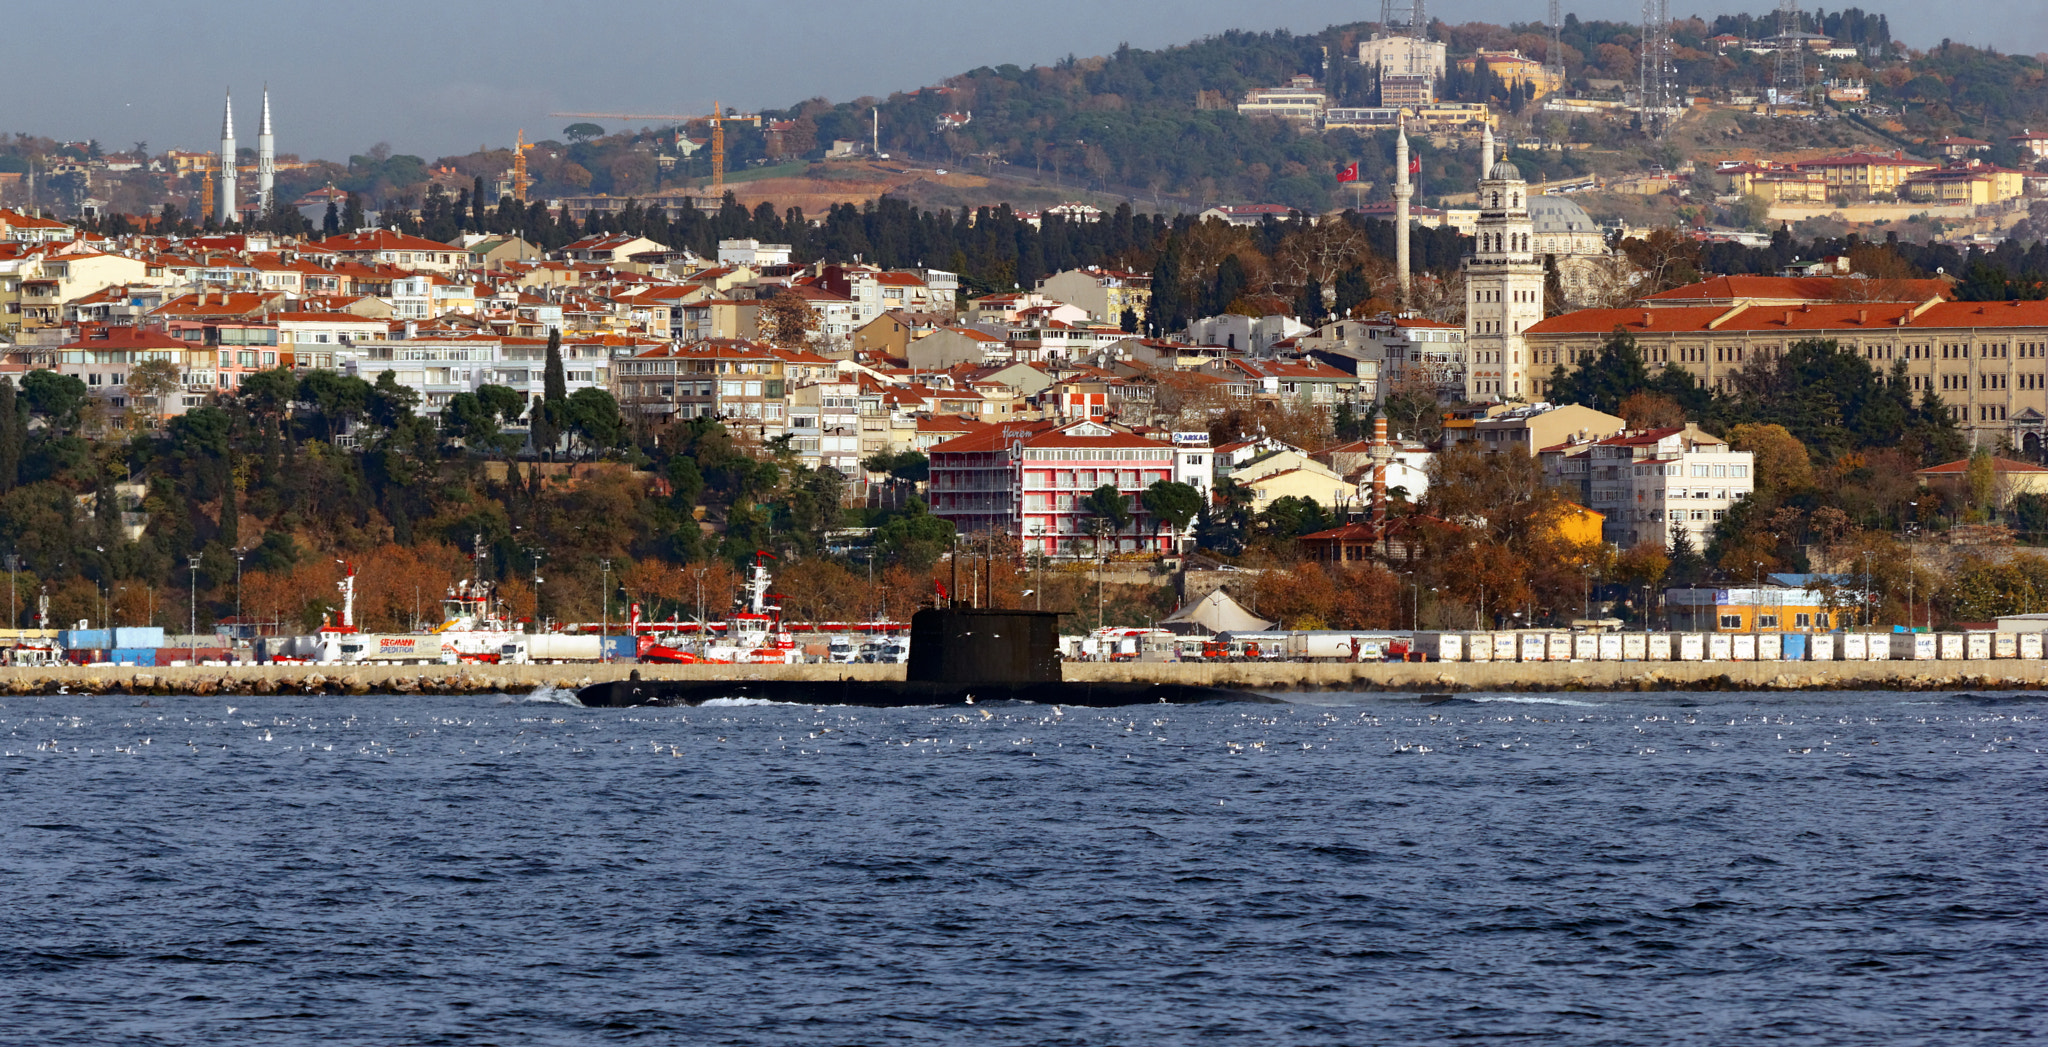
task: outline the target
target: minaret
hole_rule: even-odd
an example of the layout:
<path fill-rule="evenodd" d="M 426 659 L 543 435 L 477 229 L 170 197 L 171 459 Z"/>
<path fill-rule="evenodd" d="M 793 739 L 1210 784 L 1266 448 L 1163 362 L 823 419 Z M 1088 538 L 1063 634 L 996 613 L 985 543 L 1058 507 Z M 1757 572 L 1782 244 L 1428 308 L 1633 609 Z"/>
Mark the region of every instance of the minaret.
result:
<path fill-rule="evenodd" d="M 1494 141 L 1491 130 L 1490 125 L 1483 127 L 1482 134 L 1479 173 L 1482 180 L 1488 178 L 1494 165 Z"/>
<path fill-rule="evenodd" d="M 1410 146 L 1405 131 L 1405 115 L 1401 120 L 1397 134 L 1395 155 L 1396 177 L 1393 188 L 1395 207 L 1396 241 L 1396 263 L 1400 305 L 1405 308 L 1411 303 L 1410 202 L 1414 189 L 1410 179 Z"/>
<path fill-rule="evenodd" d="M 227 97 L 218 165 L 219 173 L 215 211 L 218 221 L 224 224 L 237 219 L 237 180 L 236 157 L 237 151 L 232 118 L 232 100 L 230 91 Z"/>
<path fill-rule="evenodd" d="M 1475 250 L 1465 263 L 1468 302 L 1466 326 L 1467 397 L 1478 402 L 1526 400 L 1535 392 L 1529 380 L 1531 362 L 1521 333 L 1543 319 L 1544 270 L 1534 254 L 1533 225 L 1528 210 L 1528 186 L 1515 165 L 1502 159 L 1485 172 L 1479 184 Z M 1492 142 L 1488 134 L 1482 149 L 1491 160 Z"/>
<path fill-rule="evenodd" d="M 262 114 L 257 149 L 257 199 L 260 215 L 267 215 L 272 207 L 275 156 L 270 106 L 266 84 L 263 90 Z"/>

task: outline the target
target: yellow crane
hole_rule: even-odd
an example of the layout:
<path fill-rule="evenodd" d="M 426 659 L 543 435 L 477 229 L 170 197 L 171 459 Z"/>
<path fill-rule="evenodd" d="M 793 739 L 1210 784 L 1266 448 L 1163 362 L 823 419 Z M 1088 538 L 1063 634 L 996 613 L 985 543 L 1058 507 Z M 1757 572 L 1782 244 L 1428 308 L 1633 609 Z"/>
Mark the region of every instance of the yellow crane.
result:
<path fill-rule="evenodd" d="M 621 121 L 672 121 L 682 124 L 704 122 L 710 124 L 712 135 L 712 162 L 713 178 L 711 190 L 714 197 L 722 197 L 725 185 L 725 124 L 739 122 L 760 126 L 760 114 L 738 113 L 726 115 L 721 104 L 715 101 L 713 113 L 707 115 L 640 114 L 585 112 L 551 112 L 550 117 L 585 119 L 605 119 Z"/>
<path fill-rule="evenodd" d="M 512 173 L 512 196 L 516 202 L 523 205 L 528 202 L 527 197 L 530 181 L 528 176 L 526 152 L 534 146 L 524 141 L 523 127 L 519 133 L 514 155 Z"/>

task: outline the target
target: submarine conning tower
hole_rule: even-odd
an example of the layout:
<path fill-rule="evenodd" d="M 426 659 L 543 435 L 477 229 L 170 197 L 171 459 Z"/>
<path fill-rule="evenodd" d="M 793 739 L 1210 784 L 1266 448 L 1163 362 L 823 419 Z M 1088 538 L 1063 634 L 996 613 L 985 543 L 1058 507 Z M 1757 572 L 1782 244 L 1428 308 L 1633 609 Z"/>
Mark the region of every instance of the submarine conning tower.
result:
<path fill-rule="evenodd" d="M 1058 644 L 1058 612 L 997 609 L 948 608 L 919 610 L 912 616 L 906 681 L 953 684 L 1026 683 L 1057 683 L 1063 680 Z"/>

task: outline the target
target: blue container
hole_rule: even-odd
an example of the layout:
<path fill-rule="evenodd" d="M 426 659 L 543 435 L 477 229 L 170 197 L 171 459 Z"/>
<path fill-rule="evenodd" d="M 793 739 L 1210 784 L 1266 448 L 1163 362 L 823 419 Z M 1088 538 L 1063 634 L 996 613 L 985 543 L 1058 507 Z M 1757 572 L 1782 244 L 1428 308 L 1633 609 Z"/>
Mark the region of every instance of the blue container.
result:
<path fill-rule="evenodd" d="M 61 646 L 68 650 L 79 649 L 106 649 L 113 646 L 109 629 L 60 630 L 58 639 Z"/>
<path fill-rule="evenodd" d="M 1782 637 L 1782 659 L 1789 661 L 1803 661 L 1808 659 L 1808 637 L 1804 634 L 1798 634 L 1788 633 Z"/>
<path fill-rule="evenodd" d="M 112 646 L 117 649 L 137 649 L 144 648 L 155 649 L 165 646 L 165 630 L 161 627 L 116 627 L 112 632 Z"/>
<path fill-rule="evenodd" d="M 153 647 L 144 648 L 115 648 L 108 653 L 108 661 L 119 664 L 130 664 L 140 667 L 154 667 L 157 663 L 157 648 Z"/>
<path fill-rule="evenodd" d="M 637 660 L 637 643 L 633 636 L 614 635 L 602 637 L 601 650 L 608 660 L 616 662 L 632 662 Z"/>

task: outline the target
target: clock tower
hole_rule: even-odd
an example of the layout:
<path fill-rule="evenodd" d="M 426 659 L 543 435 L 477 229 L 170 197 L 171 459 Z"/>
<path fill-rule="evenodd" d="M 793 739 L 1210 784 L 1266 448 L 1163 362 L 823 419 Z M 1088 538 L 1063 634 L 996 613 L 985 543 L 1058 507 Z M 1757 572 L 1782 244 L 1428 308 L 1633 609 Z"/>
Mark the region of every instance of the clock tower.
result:
<path fill-rule="evenodd" d="M 1533 251 L 1533 225 L 1528 208 L 1528 187 L 1516 166 L 1506 160 L 1493 163 L 1493 141 L 1489 128 L 1483 137 L 1479 208 L 1474 253 L 1465 259 L 1467 298 L 1466 341 L 1466 397 L 1475 402 L 1525 401 L 1531 391 L 1529 353 L 1521 333 L 1544 318 L 1544 270 Z"/>

